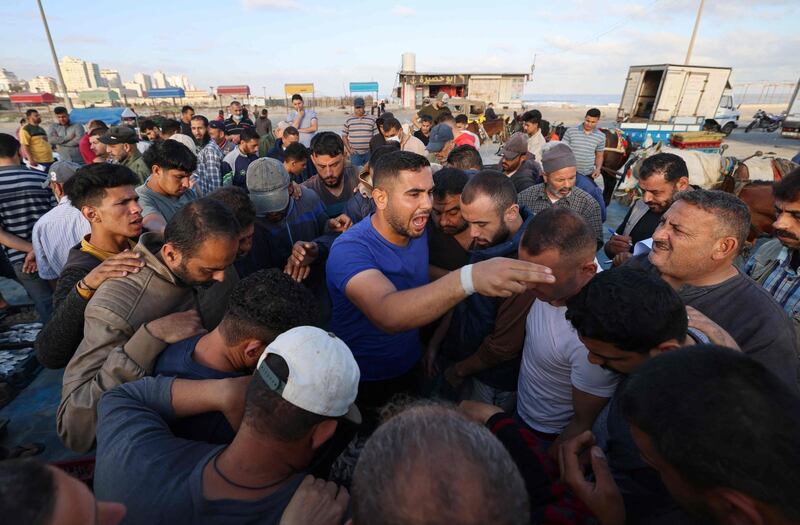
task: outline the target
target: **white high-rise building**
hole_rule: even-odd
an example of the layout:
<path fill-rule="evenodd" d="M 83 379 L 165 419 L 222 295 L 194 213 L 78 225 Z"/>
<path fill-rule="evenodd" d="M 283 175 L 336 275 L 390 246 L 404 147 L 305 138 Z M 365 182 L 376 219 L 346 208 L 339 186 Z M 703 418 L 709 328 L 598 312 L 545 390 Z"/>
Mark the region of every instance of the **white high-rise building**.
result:
<path fill-rule="evenodd" d="M 66 56 L 61 60 L 60 65 L 61 70 L 67 90 L 72 91 L 87 89 L 92 87 L 89 80 L 86 64 L 83 60 L 77 58 Z"/>
<path fill-rule="evenodd" d="M 120 76 L 118 71 L 113 69 L 101 69 L 100 74 L 101 78 L 106 82 L 107 87 L 114 89 L 118 89 L 123 87 Z"/>
<path fill-rule="evenodd" d="M 123 85 L 125 89 L 135 92 L 137 97 L 144 97 L 144 90 L 142 86 L 139 82 L 133 81 L 135 82 L 125 82 Z"/>
<path fill-rule="evenodd" d="M 91 88 L 107 87 L 104 80 L 101 75 L 99 66 L 96 63 L 86 62 L 86 67 L 89 84 Z"/>
<path fill-rule="evenodd" d="M 166 75 L 160 71 L 155 71 L 152 77 L 153 83 L 153 87 L 159 89 L 163 89 L 169 87 Z"/>
<path fill-rule="evenodd" d="M 134 80 L 141 88 L 145 92 L 151 90 L 153 87 L 151 76 L 143 73 L 136 73 L 134 76 Z"/>
<path fill-rule="evenodd" d="M 0 67 L 0 91 L 9 91 L 14 88 L 24 88 L 25 82 L 18 79 L 15 73 Z"/>
<path fill-rule="evenodd" d="M 168 87 L 182 87 L 181 84 L 181 79 L 180 75 L 172 75 L 167 77 Z"/>
<path fill-rule="evenodd" d="M 34 93 L 38 92 L 55 94 L 58 90 L 56 81 L 52 77 L 42 76 L 38 76 L 28 81 L 29 90 Z"/>

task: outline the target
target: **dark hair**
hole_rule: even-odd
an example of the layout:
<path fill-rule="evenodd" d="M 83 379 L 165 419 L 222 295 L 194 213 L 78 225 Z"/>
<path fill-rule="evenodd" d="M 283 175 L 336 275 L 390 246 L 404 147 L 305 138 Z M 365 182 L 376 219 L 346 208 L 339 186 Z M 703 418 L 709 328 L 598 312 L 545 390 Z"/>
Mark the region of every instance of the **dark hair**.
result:
<path fill-rule="evenodd" d="M 382 126 L 384 130 L 395 129 L 402 129 L 401 124 L 397 118 L 393 117 L 388 117 L 383 120 Z"/>
<path fill-rule="evenodd" d="M 482 159 L 479 151 L 471 145 L 465 144 L 456 147 L 449 153 L 446 162 L 448 166 L 465 170 L 479 170 L 483 169 Z"/>
<path fill-rule="evenodd" d="M 659 174 L 663 176 L 665 180 L 672 183 L 676 183 L 682 177 L 689 178 L 688 168 L 683 158 L 677 155 L 670 153 L 658 153 L 644 159 L 639 169 L 637 178 L 645 180 L 654 175 Z"/>
<path fill-rule="evenodd" d="M 143 133 L 151 129 L 157 128 L 156 122 L 150 119 L 145 119 L 140 122 L 140 131 Z"/>
<path fill-rule="evenodd" d="M 161 124 L 160 128 L 163 133 L 171 134 L 180 133 L 181 129 L 180 123 L 174 119 L 164 119 Z"/>
<path fill-rule="evenodd" d="M 196 114 L 191 118 L 191 120 L 195 120 L 202 121 L 204 125 L 204 126 L 208 127 L 209 123 L 209 121 L 204 115 Z"/>
<path fill-rule="evenodd" d="M 393 183 L 400 174 L 401 171 L 412 171 L 416 172 L 430 166 L 430 162 L 424 157 L 416 153 L 405 151 L 395 151 L 384 155 L 379 158 L 372 167 L 372 179 L 373 187 L 385 189 L 386 185 Z"/>
<path fill-rule="evenodd" d="M 717 190 L 693 189 L 677 193 L 674 199 L 675 202 L 682 201 L 695 206 L 710 214 L 714 215 L 722 233 L 736 237 L 739 245 L 739 249 L 743 248 L 750 230 L 751 218 L 750 212 L 746 204 L 740 199 L 732 194 Z"/>
<path fill-rule="evenodd" d="M 681 344 L 686 337 L 688 324 L 684 303 L 670 285 L 660 278 L 644 271 L 622 267 L 599 273 L 574 296 L 567 300 L 566 318 L 572 323 L 579 335 L 614 345 L 622 351 L 646 354 L 652 349 L 665 342 L 675 338 Z"/>
<path fill-rule="evenodd" d="M 13 157 L 19 153 L 20 146 L 20 142 L 13 136 L 9 134 L 4 133 L 0 133 L 0 158 L 5 158 L 9 159 Z"/>
<path fill-rule="evenodd" d="M 241 107 L 242 105 L 240 101 L 234 100 L 228 105 L 231 106 L 235 106 L 233 105 L 239 106 Z"/>
<path fill-rule="evenodd" d="M 435 123 L 436 124 L 444 123 L 445 122 L 454 121 L 455 119 L 451 112 L 449 111 L 444 111 L 436 118 Z"/>
<path fill-rule="evenodd" d="M 594 253 L 597 243 L 595 235 L 592 229 L 581 215 L 570 209 L 561 207 L 552 207 L 535 214 L 525 230 L 519 246 L 524 249 L 526 253 L 535 256 L 549 249 L 556 249 L 562 258 L 576 256 L 588 251 Z"/>
<path fill-rule="evenodd" d="M 328 419 L 333 419 L 326 416 L 318 415 L 289 403 L 277 393 L 268 387 L 258 372 L 256 371 L 246 390 L 244 421 L 251 426 L 260 434 L 265 435 L 282 442 L 293 442 L 307 436 L 314 426 Z M 268 354 L 265 359 L 266 364 L 278 378 L 285 382 L 289 375 L 289 369 L 285 360 L 277 354 Z"/>
<path fill-rule="evenodd" d="M 53 113 L 57 115 L 62 114 L 68 114 L 67 108 L 60 106 L 53 108 Z"/>
<path fill-rule="evenodd" d="M 524 122 L 527 122 L 539 124 L 542 119 L 542 115 L 540 111 L 534 109 L 525 112 L 520 119 Z"/>
<path fill-rule="evenodd" d="M 103 123 L 104 124 L 100 125 L 99 124 L 88 133 L 89 137 L 99 136 L 103 135 L 109 130 L 108 126 Z"/>
<path fill-rule="evenodd" d="M 659 454 L 689 484 L 699 492 L 715 488 L 732 489 L 773 507 L 791 521 L 800 520 L 800 483 L 796 480 L 800 466 L 800 400 L 795 385 L 786 385 L 757 361 L 745 354 L 714 345 L 701 345 L 668 352 L 646 362 L 632 375 L 622 393 L 622 407 L 626 420 L 649 437 Z"/>
<path fill-rule="evenodd" d="M 484 195 L 489 196 L 495 204 L 495 208 L 500 217 L 511 206 L 517 203 L 517 194 L 516 189 L 511 179 L 501 172 L 493 170 L 484 170 L 473 175 L 463 189 L 461 196 L 462 203 L 468 205 L 475 201 L 479 196 Z"/>
<path fill-rule="evenodd" d="M 392 141 L 384 145 L 378 147 L 370 153 L 369 162 L 368 161 L 369 166 L 375 166 L 379 159 L 389 153 L 395 152 L 401 150 L 400 144 L 394 141 Z"/>
<path fill-rule="evenodd" d="M 469 120 L 467 116 L 468 115 L 460 114 L 456 116 L 455 117 L 455 122 L 457 123 L 466 124 L 470 121 Z"/>
<path fill-rule="evenodd" d="M 601 113 L 599 109 L 595 108 L 592 108 L 587 111 L 586 116 L 589 117 L 598 118 L 598 120 L 601 116 Z"/>
<path fill-rule="evenodd" d="M 379 427 L 366 443 L 354 471 L 352 490 L 353 520 L 354 524 L 401 524 L 520 525 L 530 523 L 530 504 L 524 481 L 509 453 L 499 440 L 485 427 L 470 421 L 453 409 L 443 406 L 419 404 L 394 415 Z M 455 480 L 469 479 L 470 490 L 463 490 Z"/>
<path fill-rule="evenodd" d="M 299 100 L 303 101 L 303 97 L 299 94 L 293 94 L 291 98 L 291 101 Z"/>
<path fill-rule="evenodd" d="M 135 187 L 140 184 L 139 177 L 130 169 L 120 164 L 98 163 L 92 163 L 81 167 L 76 172 L 74 176 L 67 180 L 63 187 L 65 193 L 74 207 L 80 210 L 84 205 L 98 205 L 106 195 L 106 189 L 129 185 Z"/>
<path fill-rule="evenodd" d="M 445 167 L 433 174 L 433 179 L 434 183 L 433 194 L 434 198 L 438 199 L 442 199 L 449 195 L 453 196 L 460 195 L 463 191 L 465 186 L 470 179 L 462 170 L 451 167 Z"/>
<path fill-rule="evenodd" d="M 318 156 L 323 155 L 335 157 L 344 153 L 344 144 L 342 138 L 336 133 L 328 131 L 328 132 L 317 133 L 311 146 L 311 149 L 314 154 Z"/>
<path fill-rule="evenodd" d="M 299 132 L 297 128 L 293 126 L 287 126 L 284 130 L 282 134 L 282 137 L 286 137 L 290 135 L 295 136 L 299 136 Z"/>
<path fill-rule="evenodd" d="M 248 194 L 243 188 L 236 186 L 226 186 L 216 189 L 205 197 L 222 203 L 228 207 L 233 213 L 242 230 L 255 223 L 256 211 Z"/>
<path fill-rule="evenodd" d="M 240 141 L 245 142 L 253 140 L 259 140 L 260 136 L 256 130 L 252 127 L 243 127 L 240 133 Z"/>
<path fill-rule="evenodd" d="M 191 150 L 181 143 L 175 140 L 155 141 L 145 152 L 142 158 L 150 170 L 155 164 L 164 170 L 174 169 L 183 171 L 190 174 L 197 169 L 197 157 Z"/>
<path fill-rule="evenodd" d="M 195 112 L 194 111 L 194 110 L 191 106 L 187 105 L 183 105 L 181 109 L 181 114 L 183 114 L 189 111 Z"/>
<path fill-rule="evenodd" d="M 37 113 L 37 114 L 39 113 L 38 110 L 34 109 L 27 109 L 25 113 L 26 117 L 30 117 L 32 114 Z"/>
<path fill-rule="evenodd" d="M 57 488 L 54 475 L 44 462 L 31 458 L 11 459 L 0 462 L 0 508 L 3 514 L 4 522 L 8 525 L 46 525 L 52 521 L 57 498 Z"/>
<path fill-rule="evenodd" d="M 284 159 L 288 161 L 289 160 L 300 161 L 309 159 L 309 151 L 301 142 L 295 142 L 286 147 L 284 154 Z"/>
<path fill-rule="evenodd" d="M 433 123 L 433 118 L 429 115 L 424 115 L 419 118 L 419 120 L 422 122 L 428 122 Z"/>
<path fill-rule="evenodd" d="M 202 198 L 185 205 L 179 209 L 167 223 L 164 233 L 164 243 L 173 245 L 184 257 L 192 257 L 204 242 L 213 237 L 220 237 L 234 239 L 238 238 L 241 228 L 232 211 L 224 204 L 214 199 Z"/>
<path fill-rule="evenodd" d="M 773 185 L 773 194 L 776 199 L 786 202 L 791 202 L 797 200 L 800 193 L 800 168 L 797 168 Z"/>
<path fill-rule="evenodd" d="M 231 294 L 225 315 L 219 326 L 221 334 L 228 344 L 233 345 L 246 339 L 256 339 L 268 344 L 282 333 L 298 326 L 315 325 L 319 322 L 319 309 L 316 299 L 308 288 L 298 283 L 280 270 L 274 268 L 256 272 L 241 280 L 236 286 Z"/>

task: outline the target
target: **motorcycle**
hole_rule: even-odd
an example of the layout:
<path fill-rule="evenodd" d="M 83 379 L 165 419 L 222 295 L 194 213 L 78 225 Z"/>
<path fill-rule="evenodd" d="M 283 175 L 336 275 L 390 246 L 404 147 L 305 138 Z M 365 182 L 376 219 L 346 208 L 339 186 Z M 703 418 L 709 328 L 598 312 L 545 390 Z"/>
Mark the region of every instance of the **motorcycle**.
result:
<path fill-rule="evenodd" d="M 754 116 L 752 121 L 745 129 L 745 133 L 749 132 L 754 129 L 764 129 L 768 132 L 773 132 L 779 128 L 785 118 L 785 114 L 777 115 L 771 114 L 759 109 Z"/>

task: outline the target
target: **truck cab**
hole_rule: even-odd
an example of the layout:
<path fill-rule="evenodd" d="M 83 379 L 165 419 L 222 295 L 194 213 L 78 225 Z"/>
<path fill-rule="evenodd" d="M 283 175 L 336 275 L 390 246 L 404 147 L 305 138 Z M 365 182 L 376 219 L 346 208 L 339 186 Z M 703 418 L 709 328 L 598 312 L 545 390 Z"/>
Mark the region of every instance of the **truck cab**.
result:
<path fill-rule="evenodd" d="M 741 115 L 737 108 L 734 97 L 733 91 L 728 85 L 720 100 L 719 105 L 713 118 L 707 118 L 703 128 L 707 130 L 722 132 L 727 136 L 738 126 L 738 122 Z"/>

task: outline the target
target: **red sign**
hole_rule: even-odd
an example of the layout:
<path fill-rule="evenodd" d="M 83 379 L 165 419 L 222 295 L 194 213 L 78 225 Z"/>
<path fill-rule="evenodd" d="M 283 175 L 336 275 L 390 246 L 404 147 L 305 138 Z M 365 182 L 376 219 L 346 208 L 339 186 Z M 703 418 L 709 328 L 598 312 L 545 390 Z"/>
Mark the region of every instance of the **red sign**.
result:
<path fill-rule="evenodd" d="M 218 95 L 243 95 L 250 96 L 250 90 L 249 86 L 245 85 L 236 85 L 232 86 L 219 86 L 216 90 Z"/>
<path fill-rule="evenodd" d="M 56 97 L 50 93 L 19 93 L 10 95 L 10 99 L 13 104 L 48 104 L 56 102 Z"/>

